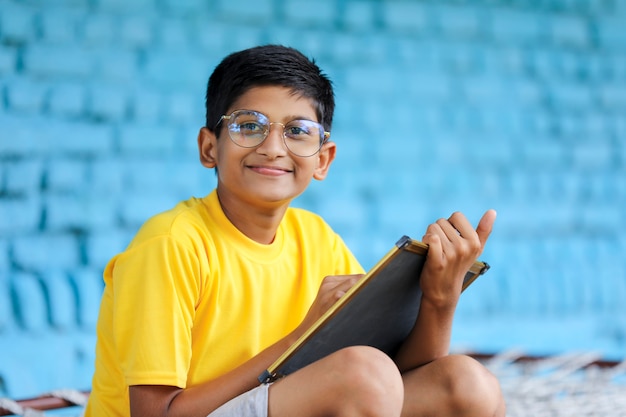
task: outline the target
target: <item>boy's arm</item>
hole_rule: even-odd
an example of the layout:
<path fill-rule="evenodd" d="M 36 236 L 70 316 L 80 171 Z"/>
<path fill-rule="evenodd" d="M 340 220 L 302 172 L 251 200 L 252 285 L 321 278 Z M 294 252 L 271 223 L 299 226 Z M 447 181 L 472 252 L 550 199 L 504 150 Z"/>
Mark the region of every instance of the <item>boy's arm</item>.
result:
<path fill-rule="evenodd" d="M 429 245 L 428 257 L 419 280 L 423 293 L 419 313 L 414 328 L 396 356 L 395 361 L 402 372 L 418 367 L 449 353 L 453 319 L 465 275 L 473 263 L 480 255 L 491 232 L 496 215 L 495 211 L 489 210 L 484 214 L 475 231 L 462 213 L 455 213 L 448 219 L 441 219 L 429 226 L 422 240 Z"/>
<path fill-rule="evenodd" d="M 304 320 L 291 334 L 279 341 L 239 367 L 216 379 L 185 389 L 173 386 L 153 385 L 137 385 L 129 387 L 130 411 L 132 417 L 187 416 L 185 417 L 205 416 L 231 399 L 259 385 L 258 377 L 290 346 L 333 304 L 363 275 L 345 275 L 343 276 L 329 276 L 324 278 L 317 295 Z"/>
<path fill-rule="evenodd" d="M 284 352 L 295 339 L 290 336 L 278 342 L 241 366 L 218 378 L 193 387 L 184 389 L 172 386 L 150 385 L 138 385 L 129 387 L 130 411 L 132 417 L 145 416 L 205 416 L 229 400 L 259 385 L 257 378 L 278 356 Z"/>

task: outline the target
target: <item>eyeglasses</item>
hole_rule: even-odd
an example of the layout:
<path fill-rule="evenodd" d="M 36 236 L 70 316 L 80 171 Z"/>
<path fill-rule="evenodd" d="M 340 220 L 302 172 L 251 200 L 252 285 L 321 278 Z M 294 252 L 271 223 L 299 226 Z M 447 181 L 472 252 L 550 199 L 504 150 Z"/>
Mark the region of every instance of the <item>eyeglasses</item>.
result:
<path fill-rule="evenodd" d="M 296 156 L 309 157 L 316 154 L 330 137 L 330 133 L 325 131 L 322 125 L 314 121 L 303 119 L 293 120 L 285 124 L 278 122 L 270 122 L 268 117 L 259 112 L 250 110 L 237 110 L 228 115 L 222 115 L 215 128 L 224 120 L 228 121 L 228 131 L 230 139 L 237 145 L 246 148 L 258 147 L 268 137 L 271 125 L 281 125 L 283 129 L 283 140 L 287 149 Z"/>

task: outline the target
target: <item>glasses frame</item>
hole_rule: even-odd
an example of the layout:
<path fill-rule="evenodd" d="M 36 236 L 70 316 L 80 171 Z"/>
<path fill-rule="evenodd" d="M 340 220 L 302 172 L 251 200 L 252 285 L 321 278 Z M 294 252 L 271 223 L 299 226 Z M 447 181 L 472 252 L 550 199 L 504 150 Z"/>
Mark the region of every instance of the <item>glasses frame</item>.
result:
<path fill-rule="evenodd" d="M 282 132 L 283 144 L 288 151 L 293 154 L 300 157 L 310 157 L 316 155 L 321 149 L 325 143 L 327 143 L 330 137 L 330 132 L 324 130 L 323 124 L 307 119 L 295 119 L 284 124 L 280 122 L 270 122 L 269 117 L 262 113 L 254 110 L 240 109 L 234 111 L 227 115 L 222 115 L 215 126 L 215 131 L 225 119 L 227 123 L 228 136 L 234 144 L 243 148 L 249 148 L 249 149 L 257 147 L 264 143 L 270 133 L 271 125 L 279 125 L 283 128 Z M 301 155 L 291 150 L 287 143 L 287 136 L 285 132 L 285 126 L 297 120 L 302 120 L 319 125 L 320 129 L 323 133 L 320 139 L 319 145 L 316 151 L 309 155 Z M 231 134 L 231 119 L 242 113 L 249 113 L 261 115 L 267 119 L 269 127 L 264 132 L 264 137 L 259 143 L 252 146 L 245 146 L 237 142 Z"/>

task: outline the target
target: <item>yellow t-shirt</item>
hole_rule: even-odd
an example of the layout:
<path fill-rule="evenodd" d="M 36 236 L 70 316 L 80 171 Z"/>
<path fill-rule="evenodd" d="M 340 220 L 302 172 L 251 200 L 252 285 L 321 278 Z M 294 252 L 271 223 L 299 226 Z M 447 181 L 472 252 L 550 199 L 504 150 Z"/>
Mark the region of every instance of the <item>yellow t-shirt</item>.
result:
<path fill-rule="evenodd" d="M 273 244 L 263 245 L 249 239 L 231 224 L 222 211 L 215 190 L 205 198 L 187 200 L 147 221 L 125 251 L 112 259 L 104 271 L 105 288 L 98 321 L 95 371 L 86 416 L 129 416 L 128 386 L 143 384 L 188 387 L 213 379 L 240 365 L 292 331 L 304 319 L 324 276 L 363 273 L 362 268 L 340 238 L 319 216 L 301 209 L 289 208 L 280 224 Z"/>

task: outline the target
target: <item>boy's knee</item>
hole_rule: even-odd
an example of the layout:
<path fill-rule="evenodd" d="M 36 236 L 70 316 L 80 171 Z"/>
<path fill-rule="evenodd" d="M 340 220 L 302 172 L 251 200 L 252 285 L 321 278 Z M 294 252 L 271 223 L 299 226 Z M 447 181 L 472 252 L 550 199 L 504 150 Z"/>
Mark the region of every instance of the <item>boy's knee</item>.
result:
<path fill-rule="evenodd" d="M 377 349 L 365 346 L 355 346 L 340 350 L 332 355 L 337 375 L 340 380 L 338 385 L 361 406 L 367 410 L 367 415 L 399 415 L 401 410 L 404 397 L 404 390 L 402 377 L 395 363 L 385 354 Z M 380 410 L 379 414 L 376 410 Z"/>
<path fill-rule="evenodd" d="M 392 359 L 380 350 L 366 346 L 354 346 L 339 350 L 334 355 L 339 368 L 343 370 L 349 376 L 358 380 L 370 379 L 375 375 L 385 378 L 389 378 L 391 382 L 395 382 L 402 385 L 401 374 Z"/>
<path fill-rule="evenodd" d="M 443 366 L 444 386 L 449 396 L 451 406 L 455 409 L 461 411 L 459 415 L 469 410 L 475 410 L 477 415 L 501 415 L 504 409 L 504 403 L 499 382 L 495 376 L 490 371 L 477 361 L 467 356 L 459 355 L 452 355 L 444 358 L 445 362 Z"/>

